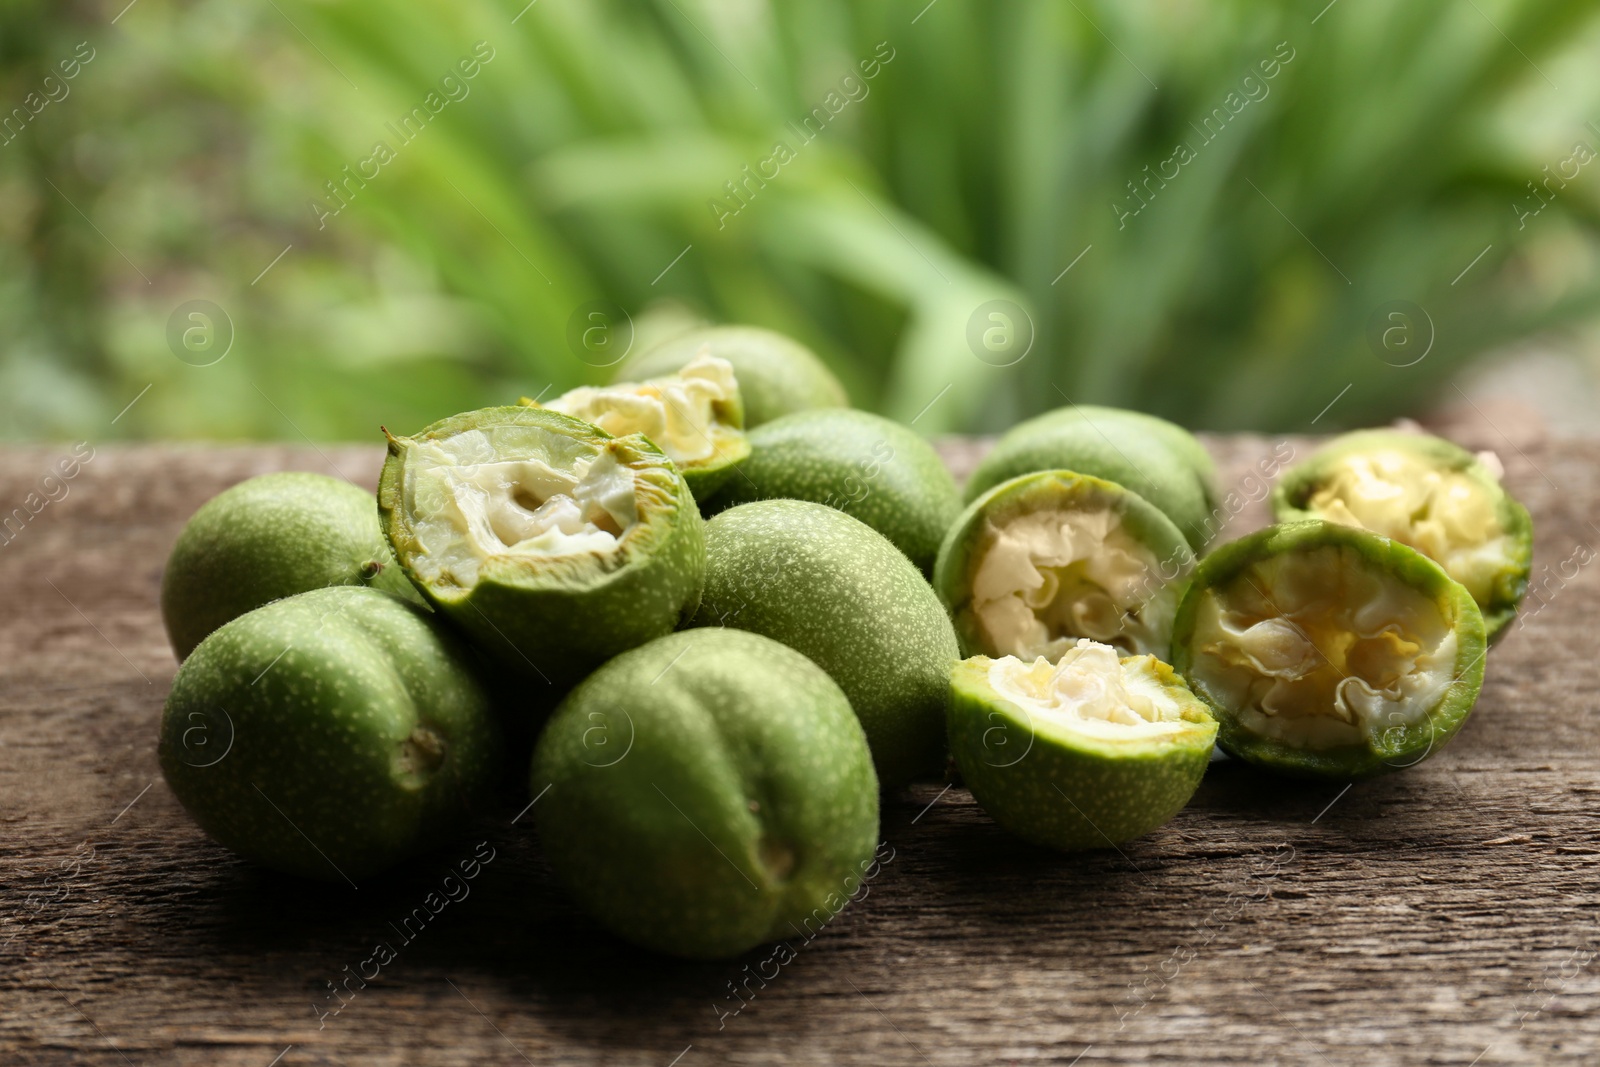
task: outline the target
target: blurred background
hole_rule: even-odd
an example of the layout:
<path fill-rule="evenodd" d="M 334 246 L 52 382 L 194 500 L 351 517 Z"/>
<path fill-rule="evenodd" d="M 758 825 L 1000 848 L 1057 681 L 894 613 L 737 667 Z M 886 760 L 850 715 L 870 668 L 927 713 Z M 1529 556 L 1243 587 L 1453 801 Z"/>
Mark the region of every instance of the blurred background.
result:
<path fill-rule="evenodd" d="M 0 18 L 0 437 L 158 438 L 373 440 L 380 422 L 405 433 L 452 412 L 605 379 L 611 372 L 576 340 L 595 308 L 614 309 L 615 344 L 647 345 L 705 321 L 755 322 L 811 344 L 847 383 L 855 401 L 935 432 L 989 430 L 1070 399 L 1143 408 L 1199 429 L 1330 430 L 1525 391 L 1565 428 L 1587 427 L 1600 345 L 1600 70 L 1600 9 L 1589 0 L 1308 0 L 1275 5 L 1245 0 L 385 0 L 7 0 Z"/>

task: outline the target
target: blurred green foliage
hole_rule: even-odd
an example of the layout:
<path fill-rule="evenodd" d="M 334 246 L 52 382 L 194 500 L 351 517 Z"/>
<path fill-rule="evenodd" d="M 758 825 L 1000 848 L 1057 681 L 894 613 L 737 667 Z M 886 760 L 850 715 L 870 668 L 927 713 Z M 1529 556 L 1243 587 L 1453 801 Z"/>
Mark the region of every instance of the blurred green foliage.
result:
<path fill-rule="evenodd" d="M 569 321 L 587 301 L 610 300 L 631 313 L 642 345 L 701 319 L 768 324 L 814 345 L 862 403 L 933 431 L 992 428 L 1069 399 L 1143 408 L 1201 428 L 1303 429 L 1351 382 L 1319 429 L 1383 419 L 1428 404 L 1466 361 L 1512 341 L 1593 318 L 1600 304 L 1598 167 L 1572 163 L 1576 143 L 1600 147 L 1597 8 L 1568 0 L 1343 0 L 1275 6 L 1249 0 L 874 0 L 265 0 L 10 1 L 0 13 L 0 108 L 24 108 L 0 143 L 0 434 L 12 439 L 55 436 L 372 439 L 380 422 L 405 432 L 450 412 L 606 377 L 568 343 Z M 1002 368 L 975 357 L 968 336 L 975 308 L 997 298 L 1027 307 L 1037 336 L 1026 358 Z M 206 367 L 174 357 L 168 331 L 174 308 L 197 299 L 224 308 L 234 335 L 226 357 Z M 1367 337 L 1387 304 L 1402 299 L 1424 308 L 1436 335 L 1426 360 L 1377 356 Z M 94 53 L 69 81 L 61 67 L 83 44 Z"/>

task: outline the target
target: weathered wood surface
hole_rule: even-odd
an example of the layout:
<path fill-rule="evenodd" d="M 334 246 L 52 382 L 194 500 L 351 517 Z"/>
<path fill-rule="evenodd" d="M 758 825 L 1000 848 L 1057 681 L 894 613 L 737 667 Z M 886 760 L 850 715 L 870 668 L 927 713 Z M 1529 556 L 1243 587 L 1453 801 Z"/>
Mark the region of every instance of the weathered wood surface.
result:
<path fill-rule="evenodd" d="M 1165 828 L 1117 852 L 1068 857 L 1033 850 L 1003 835 L 961 790 L 924 786 L 886 799 L 882 834 L 894 851 L 869 893 L 762 985 L 750 979 L 768 953 L 725 964 L 685 964 L 646 955 L 600 934 L 555 889 L 515 798 L 456 847 L 361 888 L 300 884 L 249 869 L 200 835 L 159 778 L 154 747 L 160 709 L 175 669 L 155 608 L 161 567 L 182 522 L 207 497 L 248 475 L 284 468 L 331 470 L 371 485 L 380 455 L 374 449 L 104 447 L 0 554 L 0 1064 L 429 1065 L 538 1063 L 631 1065 L 790 1064 L 1520 1064 L 1600 1062 L 1600 819 L 1596 573 L 1585 567 L 1494 651 L 1478 712 L 1446 752 L 1408 772 L 1348 789 L 1273 781 L 1231 764 L 1215 764 L 1193 805 Z M 1552 569 L 1600 536 L 1600 449 L 1593 443 L 1490 440 L 1538 524 L 1538 562 Z M 393 929 L 480 840 L 495 851 L 468 895 L 403 946 Z M 0 451 L 0 513 L 19 505 L 68 447 Z M 400 953 L 333 1015 L 328 983 L 346 982 L 380 940 Z M 1276 441 L 1215 441 L 1231 485 Z M 734 1016 L 728 982 L 744 979 L 748 1003 Z M 1260 506 L 1248 507 L 1234 528 L 1260 522 Z M 953 444 L 952 463 L 967 465 L 972 449 Z"/>

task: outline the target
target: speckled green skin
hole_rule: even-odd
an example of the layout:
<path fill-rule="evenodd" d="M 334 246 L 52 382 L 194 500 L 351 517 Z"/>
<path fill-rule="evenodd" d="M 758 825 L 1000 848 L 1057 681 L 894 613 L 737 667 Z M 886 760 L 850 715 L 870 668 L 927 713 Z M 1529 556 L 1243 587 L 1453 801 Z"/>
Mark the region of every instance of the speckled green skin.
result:
<path fill-rule="evenodd" d="M 1388 430 L 1366 430 L 1340 435 L 1303 462 L 1286 471 L 1275 487 L 1271 499 L 1273 511 L 1279 522 L 1293 522 L 1323 518 L 1306 506 L 1321 484 L 1333 464 L 1354 454 L 1392 449 L 1428 460 L 1440 470 L 1464 474 L 1494 500 L 1497 517 L 1510 538 L 1512 548 L 1488 598 L 1480 603 L 1491 645 L 1504 635 L 1527 591 L 1532 561 L 1533 537 L 1531 519 L 1525 507 L 1506 492 L 1492 472 L 1471 453 L 1449 441 L 1430 435 Z"/>
<path fill-rule="evenodd" d="M 1002 436 L 973 472 L 964 490 L 968 503 L 997 484 L 1026 473 L 1047 470 L 1069 470 L 1115 482 L 1143 496 L 1170 518 L 1197 552 L 1204 546 L 1215 524 L 1211 516 L 1218 505 L 1214 466 L 1207 452 L 1193 436 L 1179 426 L 1150 415 L 1118 409 L 1080 405 L 1058 409 L 1019 424 Z"/>
<path fill-rule="evenodd" d="M 1432 560 L 1402 544 L 1360 529 L 1321 521 L 1274 525 L 1218 548 L 1203 560 L 1194 574 L 1174 624 L 1172 664 L 1190 683 L 1192 690 L 1213 709 L 1220 726 L 1218 743 L 1226 752 L 1248 763 L 1290 776 L 1335 781 L 1366 778 L 1411 767 L 1444 747 L 1466 721 L 1477 699 L 1483 681 L 1486 637 L 1482 615 L 1470 595 Z M 1376 743 L 1316 750 L 1299 748 L 1251 733 L 1239 724 L 1236 710 L 1191 673 L 1197 652 L 1192 645 L 1197 614 L 1202 600 L 1237 579 L 1248 566 L 1275 555 L 1308 551 L 1327 545 L 1346 546 L 1398 583 L 1408 585 L 1438 604 L 1453 624 L 1458 643 L 1452 684 L 1420 723 L 1388 728 Z"/>
<path fill-rule="evenodd" d="M 898 787 L 920 774 L 935 774 L 944 762 L 943 714 L 950 668 L 958 658 L 957 641 L 942 607 L 917 568 L 885 538 L 854 518 L 818 503 L 771 499 L 730 508 L 706 523 L 707 569 L 704 599 L 692 625 L 734 627 L 765 635 L 800 651 L 828 672 L 844 691 L 863 727 L 884 788 Z"/>
<path fill-rule="evenodd" d="M 616 935 L 651 949 L 691 958 L 723 958 L 824 922 L 843 907 L 872 863 L 878 828 L 877 784 L 864 736 L 842 691 L 817 665 L 776 641 L 741 631 L 710 628 L 676 633 L 619 656 L 589 677 L 559 706 L 535 750 L 530 780 L 541 844 L 553 867 L 580 904 Z"/>
<path fill-rule="evenodd" d="M 395 560 L 382 534 L 374 495 L 349 483 L 323 475 L 297 472 L 261 475 L 229 488 L 202 506 L 183 529 L 171 553 L 162 579 L 161 608 L 168 637 L 180 662 L 210 633 L 230 620 L 274 600 L 321 587 L 370 585 L 419 604 L 423 602 Z"/>
<path fill-rule="evenodd" d="M 939 552 L 932 581 L 933 587 L 951 615 L 964 656 L 1004 654 L 989 645 L 971 609 L 973 580 L 982 561 L 979 553 L 993 528 L 1040 510 L 1107 510 L 1119 513 L 1123 527 L 1136 541 L 1152 550 L 1158 563 L 1151 577 L 1151 592 L 1167 583 L 1184 580 L 1196 561 L 1188 543 L 1168 517 L 1137 494 L 1108 480 L 1069 471 L 1042 471 L 1017 477 L 996 486 L 969 504 L 949 530 Z"/>
<path fill-rule="evenodd" d="M 467 412 L 435 423 L 414 438 L 391 438 L 377 496 L 383 528 L 398 559 L 430 602 L 496 662 L 523 676 L 564 689 L 612 656 L 672 631 L 698 607 L 705 568 L 704 524 L 689 488 L 672 463 L 642 435 L 615 438 L 579 420 L 546 410 L 513 406 Z M 622 538 L 621 559 L 604 560 L 590 553 L 556 557 L 502 555 L 486 561 L 473 588 L 434 587 L 416 578 L 412 562 L 418 550 L 403 505 L 404 468 L 418 440 L 445 438 L 474 428 L 513 423 L 548 430 L 548 463 L 565 470 L 579 458 L 610 450 L 639 477 L 639 522 Z"/>
<path fill-rule="evenodd" d="M 877 530 L 905 553 L 926 575 L 930 573 L 944 534 L 961 510 L 960 495 L 950 474 L 931 445 L 909 428 L 878 415 L 846 408 L 793 413 L 765 424 L 748 435 L 754 453 L 711 501 L 702 506 L 708 514 L 755 500 L 782 498 L 807 500 L 837 508 Z"/>
<path fill-rule="evenodd" d="M 744 406 L 744 425 L 747 430 L 796 411 L 848 406 L 848 397 L 842 384 L 809 348 L 780 333 L 756 327 L 731 325 L 712 327 L 682 335 L 620 363 L 613 381 L 639 380 L 675 373 L 702 351 L 732 363 Z"/>
<path fill-rule="evenodd" d="M 1216 721 L 1171 668 L 1157 661 L 1157 674 L 1168 694 L 1183 705 L 1182 717 L 1190 726 L 1183 732 L 1162 738 L 1113 742 L 1072 734 L 1035 720 L 1026 709 L 998 694 L 987 681 L 992 659 L 981 656 L 963 661 L 953 669 L 947 724 L 951 751 L 974 798 L 1001 827 L 1033 843 L 1067 851 L 1110 847 L 1140 836 L 1164 824 L 1190 801 L 1205 773 L 1217 732 Z"/>
<path fill-rule="evenodd" d="M 497 782 L 501 744 L 487 695 L 468 668 L 464 649 L 423 609 L 374 590 L 341 587 L 310 592 L 278 601 L 231 621 L 201 643 L 179 670 L 165 707 L 158 751 L 164 776 L 181 803 L 212 838 L 247 859 L 275 870 L 315 879 L 357 882 L 450 837 Z"/>

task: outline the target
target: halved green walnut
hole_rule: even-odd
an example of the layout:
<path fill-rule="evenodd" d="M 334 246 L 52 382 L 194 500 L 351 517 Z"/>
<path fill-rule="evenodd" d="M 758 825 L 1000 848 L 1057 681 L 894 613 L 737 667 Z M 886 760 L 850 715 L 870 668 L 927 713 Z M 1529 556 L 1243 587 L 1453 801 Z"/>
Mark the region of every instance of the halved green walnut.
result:
<path fill-rule="evenodd" d="M 1214 551 L 1197 568 L 1173 629 L 1173 665 L 1215 711 L 1221 724 L 1219 745 L 1242 760 L 1291 775 L 1341 780 L 1371 776 L 1413 765 L 1444 746 L 1468 717 L 1481 687 L 1486 639 L 1482 615 L 1469 593 L 1430 559 L 1400 543 L 1351 526 L 1315 521 L 1272 526 Z"/>
<path fill-rule="evenodd" d="M 728 361 L 734 368 L 744 406 L 744 426 L 749 429 L 795 411 L 848 406 L 848 396 L 842 384 L 811 349 L 782 333 L 753 326 L 720 325 L 686 333 L 627 359 L 617 369 L 617 380 L 634 380 L 677 372 L 698 356 L 709 355 Z"/>
<path fill-rule="evenodd" d="M 936 562 L 933 585 L 952 614 L 964 654 L 1057 659 L 1081 637 L 1114 645 L 1126 653 L 1166 654 L 1183 579 L 1194 566 L 1194 553 L 1170 519 L 1138 495 L 1114 483 L 1069 471 L 1045 471 L 1012 479 L 988 491 L 968 506 L 947 535 Z"/>
<path fill-rule="evenodd" d="M 723 359 L 700 354 L 675 373 L 639 382 L 620 382 L 606 387 L 580 387 L 544 404 L 524 399 L 523 406 L 541 407 L 585 421 L 619 438 L 638 433 L 648 437 L 671 459 L 684 476 L 697 500 L 702 500 L 721 486 L 751 451 L 743 431 L 743 407 L 732 365 Z"/>
<path fill-rule="evenodd" d="M 383 527 L 399 562 L 429 600 L 501 664 L 564 686 L 619 652 L 670 632 L 698 607 L 705 573 L 703 522 L 686 483 L 669 459 L 644 436 L 618 437 L 556 411 L 502 406 L 460 414 L 434 424 L 415 437 L 389 437 L 389 453 L 378 488 Z"/>
<path fill-rule="evenodd" d="M 1034 843 L 1065 850 L 1110 847 L 1160 827 L 1190 801 L 1206 770 L 1217 733 L 1217 722 L 1168 665 L 1149 655 L 1121 657 L 1109 646 L 1080 639 L 1055 661 L 976 657 L 963 661 L 953 670 L 948 720 L 950 748 L 975 799 L 1002 827 Z"/>
<path fill-rule="evenodd" d="M 1527 589 L 1532 557 L 1532 524 L 1526 509 L 1506 492 L 1499 482 L 1498 462 L 1490 453 L 1481 458 L 1441 438 L 1418 433 L 1376 430 L 1344 434 L 1283 475 L 1272 496 L 1273 509 L 1280 522 L 1321 519 L 1366 529 L 1401 542 L 1432 558 L 1469 591 L 1483 612 L 1491 641 L 1504 633 Z"/>
<path fill-rule="evenodd" d="M 970 477 L 964 491 L 968 503 L 1001 482 L 1032 472 L 1059 469 L 1071 470 L 1112 481 L 1139 494 L 1169 517 L 1196 551 L 1200 551 L 1220 524 L 1213 462 L 1203 446 L 1186 429 L 1154 416 L 1129 410 L 1075 404 L 1023 421 L 1001 436 Z"/>

